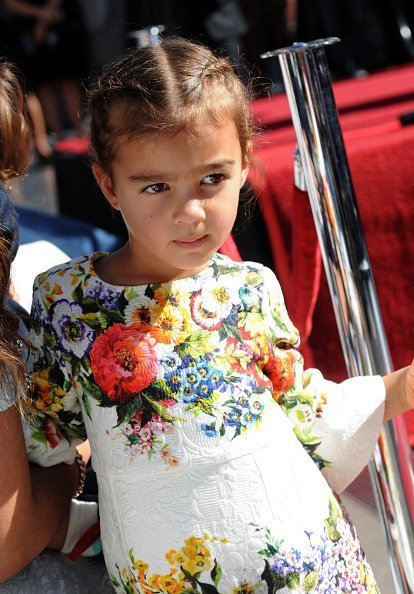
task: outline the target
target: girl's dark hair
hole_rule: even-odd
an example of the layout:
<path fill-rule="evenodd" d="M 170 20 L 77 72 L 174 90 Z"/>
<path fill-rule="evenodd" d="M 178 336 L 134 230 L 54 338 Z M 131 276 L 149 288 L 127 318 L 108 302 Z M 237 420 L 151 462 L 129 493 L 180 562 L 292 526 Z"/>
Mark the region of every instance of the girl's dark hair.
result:
<path fill-rule="evenodd" d="M 0 58 L 0 181 L 5 182 L 26 172 L 29 162 L 30 150 L 32 139 L 32 129 L 30 117 L 28 113 L 22 75 L 18 69 L 4 58 Z"/>
<path fill-rule="evenodd" d="M 121 140 L 128 140 L 143 134 L 154 131 L 176 133 L 190 127 L 196 120 L 208 118 L 219 126 L 229 118 L 234 121 L 240 141 L 243 158 L 247 159 L 254 130 L 250 114 L 250 94 L 235 72 L 228 59 L 214 54 L 211 50 L 199 44 L 175 37 L 167 37 L 158 45 L 151 45 L 129 51 L 115 62 L 105 67 L 88 94 L 88 108 L 90 119 L 90 140 L 93 157 L 109 172 Z"/>

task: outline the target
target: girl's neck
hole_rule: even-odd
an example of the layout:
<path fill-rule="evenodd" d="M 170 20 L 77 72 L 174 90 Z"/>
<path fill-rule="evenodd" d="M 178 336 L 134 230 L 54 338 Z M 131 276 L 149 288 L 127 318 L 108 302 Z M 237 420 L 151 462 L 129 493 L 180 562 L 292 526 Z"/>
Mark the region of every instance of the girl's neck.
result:
<path fill-rule="evenodd" d="M 143 273 L 136 269 L 133 255 L 128 248 L 125 246 L 116 252 L 99 257 L 94 260 L 93 267 L 98 277 L 106 283 L 117 286 L 135 286 L 153 284 L 162 284 L 194 276 L 210 265 L 211 260 L 194 270 L 180 270 L 158 271 L 155 273 Z"/>

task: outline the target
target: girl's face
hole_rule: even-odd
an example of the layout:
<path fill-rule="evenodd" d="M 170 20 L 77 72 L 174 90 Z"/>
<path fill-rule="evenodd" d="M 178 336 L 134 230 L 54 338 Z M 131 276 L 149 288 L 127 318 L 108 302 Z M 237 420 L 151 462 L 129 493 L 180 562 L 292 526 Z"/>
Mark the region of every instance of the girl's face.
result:
<path fill-rule="evenodd" d="M 128 277 L 135 277 L 135 283 L 162 282 L 193 275 L 208 265 L 211 257 L 223 243 L 230 233 L 236 216 L 240 190 L 246 179 L 248 167 L 243 161 L 239 139 L 234 123 L 230 121 L 219 127 L 208 122 L 201 122 L 190 130 L 173 135 L 162 133 L 147 134 L 121 144 L 116 160 L 112 163 L 112 177 L 98 165 L 94 164 L 94 174 L 104 194 L 113 207 L 120 210 L 129 232 L 129 243 L 127 247 L 134 270 L 129 270 Z"/>

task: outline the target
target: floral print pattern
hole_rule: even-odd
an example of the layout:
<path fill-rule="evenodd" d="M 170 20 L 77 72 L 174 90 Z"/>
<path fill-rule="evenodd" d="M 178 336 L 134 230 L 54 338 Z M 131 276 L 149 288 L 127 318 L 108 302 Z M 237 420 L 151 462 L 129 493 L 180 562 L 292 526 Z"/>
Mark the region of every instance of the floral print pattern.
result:
<path fill-rule="evenodd" d="M 208 437 L 233 439 L 260 425 L 266 398 L 265 392 L 271 390 L 276 398 L 293 390 L 298 354 L 287 341 L 279 348 L 274 348 L 270 329 L 267 341 L 261 308 L 263 278 L 253 266 L 245 271 L 231 264 L 223 267 L 214 262 L 209 273 L 197 282 L 197 276 L 179 291 L 172 283 L 165 285 L 149 285 L 144 289 L 107 287 L 93 275 L 89 259 L 85 259 L 69 272 L 72 302 L 64 289 L 66 274 L 62 272 L 62 284 L 49 281 L 47 274 L 40 277 L 37 290 L 44 298 L 35 296 L 34 313 L 42 324 L 37 328 L 47 349 L 38 357 L 32 378 L 38 414 L 45 410 L 43 435 L 40 429 L 34 436 L 53 447 L 59 438 L 83 437 L 80 407 L 68 408 L 79 395 L 88 415 L 93 400 L 101 407 L 115 407 L 120 435 L 131 455 L 146 455 L 151 460 L 155 453 L 172 466 L 179 462 L 165 440 L 165 435 L 173 433 L 176 422 L 185 423 L 187 414 L 198 417 L 200 430 Z M 278 317 L 284 338 L 291 340 L 292 332 Z M 57 429 L 53 436 L 48 429 L 48 414 L 54 417 Z M 298 335 L 293 330 L 294 342 Z"/>
<path fill-rule="evenodd" d="M 334 406 L 338 394 L 328 382 L 319 382 L 317 372 L 303 372 L 303 361 L 297 350 L 298 334 L 288 318 L 279 286 L 271 271 L 253 263 L 235 263 L 217 254 L 207 268 L 193 277 L 168 283 L 131 287 L 109 286 L 96 276 L 93 265 L 96 255 L 77 259 L 41 275 L 36 279 L 32 313 L 34 325 L 30 338 L 33 345 L 32 408 L 37 423 L 30 436 L 31 460 L 39 463 L 50 456 L 61 462 L 67 452 L 88 435 L 94 450 L 94 463 L 103 497 L 101 519 L 104 550 L 113 585 L 119 592 L 205 594 L 284 594 L 344 592 L 378 593 L 351 524 L 343 515 L 316 466 L 329 472 L 338 433 L 343 437 L 343 408 Z M 334 420 L 330 433 L 329 414 Z"/>
<path fill-rule="evenodd" d="M 260 580 L 254 583 L 243 581 L 233 588 L 231 594 L 249 594 L 255 592 L 260 585 L 266 585 L 267 594 L 300 594 L 304 593 L 325 594 L 339 594 L 349 592 L 361 594 L 380 594 L 374 578 L 362 552 L 356 544 L 354 530 L 343 514 L 336 500 L 332 498 L 329 503 L 329 515 L 325 521 L 325 531 L 321 534 L 306 533 L 307 547 L 293 547 L 285 544 L 284 540 L 275 540 L 268 528 L 252 527 L 257 532 L 263 534 L 266 544 L 257 554 L 263 561 Z M 150 573 L 148 564 L 140 559 L 135 559 L 132 549 L 129 553 L 131 563 L 129 568 L 117 568 L 118 575 L 110 574 L 111 582 L 128 594 L 179 594 L 183 592 L 187 594 L 228 594 L 219 587 L 223 576 L 223 569 L 211 550 L 219 539 L 206 534 L 202 537 L 190 536 L 181 549 L 168 551 L 164 557 L 171 566 L 168 573 L 163 575 Z M 221 543 L 225 544 L 228 539 L 221 539 Z"/>

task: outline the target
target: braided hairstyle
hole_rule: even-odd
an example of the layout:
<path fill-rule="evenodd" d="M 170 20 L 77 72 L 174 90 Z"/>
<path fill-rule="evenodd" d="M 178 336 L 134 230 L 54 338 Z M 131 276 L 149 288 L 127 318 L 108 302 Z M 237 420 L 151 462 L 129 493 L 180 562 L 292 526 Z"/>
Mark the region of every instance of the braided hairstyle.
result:
<path fill-rule="evenodd" d="M 214 54 L 211 50 L 199 44 L 176 37 L 167 37 L 158 45 L 153 45 L 131 50 L 105 68 L 88 93 L 88 109 L 90 120 L 90 140 L 91 150 L 96 160 L 109 174 L 121 142 L 151 132 L 177 133 L 189 129 L 197 120 L 206 118 L 219 127 L 230 118 L 234 121 L 238 133 L 243 159 L 247 160 L 250 144 L 254 130 L 250 114 L 250 93 L 240 80 L 228 59 Z"/>

